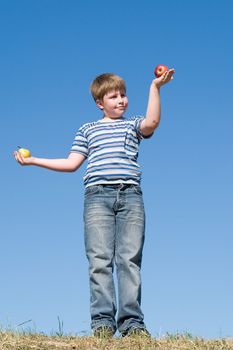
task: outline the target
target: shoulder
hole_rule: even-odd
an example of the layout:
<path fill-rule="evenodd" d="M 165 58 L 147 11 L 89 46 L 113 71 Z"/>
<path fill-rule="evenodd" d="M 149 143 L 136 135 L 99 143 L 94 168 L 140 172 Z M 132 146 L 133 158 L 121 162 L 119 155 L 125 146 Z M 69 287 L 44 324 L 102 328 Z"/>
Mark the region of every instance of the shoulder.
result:
<path fill-rule="evenodd" d="M 142 121 L 145 117 L 143 116 L 133 116 L 129 118 L 127 118 L 127 123 L 131 129 L 132 128 L 138 130 L 140 127 L 140 125 Z"/>
<path fill-rule="evenodd" d="M 99 124 L 99 121 L 93 121 L 95 122 L 90 122 L 86 123 L 81 126 L 80 127 L 78 130 L 78 132 L 80 132 L 84 134 L 90 130 L 91 129 L 95 129 L 95 126 L 96 128 Z"/>
<path fill-rule="evenodd" d="M 128 118 L 125 120 L 132 124 L 136 124 L 135 123 L 139 122 L 144 119 L 144 116 L 133 116 Z"/>

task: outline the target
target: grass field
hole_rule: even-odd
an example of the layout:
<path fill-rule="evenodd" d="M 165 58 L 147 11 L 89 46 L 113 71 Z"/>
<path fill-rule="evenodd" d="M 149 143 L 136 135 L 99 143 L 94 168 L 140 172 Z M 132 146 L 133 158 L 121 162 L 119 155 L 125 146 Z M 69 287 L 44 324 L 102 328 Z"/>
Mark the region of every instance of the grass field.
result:
<path fill-rule="evenodd" d="M 97 339 L 93 337 L 89 337 L 85 336 L 81 337 L 75 336 L 48 336 L 40 334 L 27 334 L 4 331 L 0 331 L 0 350 L 10 350 L 14 349 L 21 350 L 50 350 L 54 349 L 65 350 L 156 350 L 198 350 L 196 349 L 205 350 L 233 350 L 233 339 L 206 340 L 194 337 L 188 334 L 184 335 L 169 335 L 163 338 L 158 339 L 152 338 L 151 339 L 136 337 L 127 338 Z"/>

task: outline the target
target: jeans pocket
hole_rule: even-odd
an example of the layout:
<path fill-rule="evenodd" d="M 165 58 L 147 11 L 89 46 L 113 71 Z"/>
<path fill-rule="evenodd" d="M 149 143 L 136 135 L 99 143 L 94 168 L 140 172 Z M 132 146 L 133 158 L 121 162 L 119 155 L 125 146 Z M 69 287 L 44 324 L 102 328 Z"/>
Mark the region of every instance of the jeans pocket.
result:
<path fill-rule="evenodd" d="M 140 186 L 138 185 L 134 185 L 133 188 L 135 192 L 136 193 L 140 195 L 142 195 L 142 191 Z"/>
<path fill-rule="evenodd" d="M 89 195 L 98 193 L 100 191 L 100 187 L 102 186 L 96 185 L 92 186 L 91 186 L 85 189 L 85 196 L 88 196 Z"/>

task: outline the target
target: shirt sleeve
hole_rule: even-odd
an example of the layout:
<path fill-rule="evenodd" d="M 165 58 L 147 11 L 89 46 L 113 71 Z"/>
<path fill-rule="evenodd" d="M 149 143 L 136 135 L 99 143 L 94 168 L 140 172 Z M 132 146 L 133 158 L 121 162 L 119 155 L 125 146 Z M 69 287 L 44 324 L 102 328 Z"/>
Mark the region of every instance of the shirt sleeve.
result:
<path fill-rule="evenodd" d="M 135 120 L 135 129 L 137 134 L 139 138 L 139 139 L 143 140 L 141 139 L 146 139 L 150 138 L 153 134 L 154 133 L 153 131 L 150 135 L 146 136 L 142 134 L 141 129 L 141 122 L 146 118 L 143 116 L 138 116 L 140 117 L 135 117 L 134 122 Z"/>
<path fill-rule="evenodd" d="M 85 156 L 86 157 L 88 157 L 88 143 L 86 137 L 85 137 L 83 132 L 81 128 L 77 131 L 77 132 L 74 139 L 70 152 L 70 153 L 73 152 L 79 153 Z"/>

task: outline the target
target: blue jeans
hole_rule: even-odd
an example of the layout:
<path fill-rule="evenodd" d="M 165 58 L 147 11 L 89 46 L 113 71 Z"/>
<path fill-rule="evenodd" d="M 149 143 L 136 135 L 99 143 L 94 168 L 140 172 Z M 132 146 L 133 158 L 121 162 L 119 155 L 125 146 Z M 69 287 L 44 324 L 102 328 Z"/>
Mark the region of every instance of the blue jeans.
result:
<path fill-rule="evenodd" d="M 117 327 L 122 334 L 133 328 L 145 328 L 143 320 L 143 314 L 140 307 L 141 301 L 141 276 L 140 274 L 145 227 L 145 214 L 141 188 L 137 185 L 121 185 L 99 185 L 88 187 L 85 191 L 84 212 L 85 234 L 85 243 L 86 253 L 89 263 L 90 289 L 91 315 L 91 326 L 93 330 L 101 326 L 111 326 L 115 331 Z M 116 305 L 116 296 L 113 276 L 114 266 L 116 266 L 118 291 L 118 313 Z"/>

